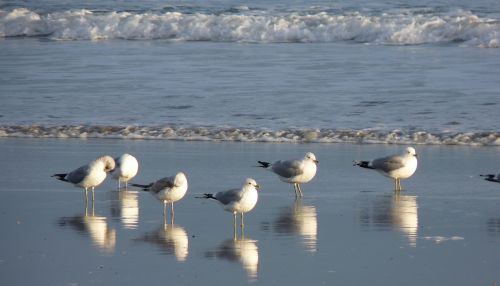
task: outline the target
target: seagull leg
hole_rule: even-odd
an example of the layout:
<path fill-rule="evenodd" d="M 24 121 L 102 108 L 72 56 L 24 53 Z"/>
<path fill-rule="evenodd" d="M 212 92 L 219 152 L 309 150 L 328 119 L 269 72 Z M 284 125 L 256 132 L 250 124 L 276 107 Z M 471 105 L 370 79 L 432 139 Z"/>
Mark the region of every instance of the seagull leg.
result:
<path fill-rule="evenodd" d="M 297 184 L 297 188 L 299 192 L 299 196 L 302 197 L 303 197 L 303 194 L 300 187 L 300 184 Z"/>
<path fill-rule="evenodd" d="M 401 192 L 401 187 L 400 180 L 401 179 L 397 178 L 395 180 L 395 191 L 399 192 L 400 190 Z"/>
<path fill-rule="evenodd" d="M 89 215 L 88 214 L 88 201 L 86 197 L 85 204 L 85 216 Z"/>
<path fill-rule="evenodd" d="M 298 197 L 298 195 L 297 184 L 295 183 L 293 184 L 294 188 L 295 196 Z"/>
<path fill-rule="evenodd" d="M 237 215 L 235 211 L 233 214 L 234 218 L 233 216 L 233 225 L 236 232 Z"/>
<path fill-rule="evenodd" d="M 94 187 L 92 187 L 91 191 L 92 189 L 92 202 L 94 202 L 95 198 L 94 191 Z"/>
<path fill-rule="evenodd" d="M 121 181 L 122 180 L 118 179 L 118 188 L 120 191 L 121 187 Z"/>
<path fill-rule="evenodd" d="M 174 217 L 174 204 L 175 203 L 171 202 L 171 219 L 173 223 Z"/>
<path fill-rule="evenodd" d="M 233 238 L 236 242 L 237 238 L 237 232 L 236 225 L 236 221 L 234 221 L 233 228 Z M 234 215 L 236 219 L 236 214 L 234 214 Z"/>
<path fill-rule="evenodd" d="M 92 201 L 92 206 L 91 204 L 92 210 L 92 216 L 95 216 L 95 208 L 94 201 Z"/>
<path fill-rule="evenodd" d="M 243 213 L 241 213 L 241 232 L 240 236 L 243 240 L 244 236 L 244 228 L 243 217 Z"/>
<path fill-rule="evenodd" d="M 88 188 L 85 188 L 85 201 L 87 205 L 88 202 Z"/>
<path fill-rule="evenodd" d="M 164 220 L 164 225 L 168 224 L 166 222 L 166 216 L 167 216 L 166 212 L 167 212 L 166 210 L 167 206 L 167 202 L 165 201 L 163 202 L 164 206 L 163 210 Z"/>

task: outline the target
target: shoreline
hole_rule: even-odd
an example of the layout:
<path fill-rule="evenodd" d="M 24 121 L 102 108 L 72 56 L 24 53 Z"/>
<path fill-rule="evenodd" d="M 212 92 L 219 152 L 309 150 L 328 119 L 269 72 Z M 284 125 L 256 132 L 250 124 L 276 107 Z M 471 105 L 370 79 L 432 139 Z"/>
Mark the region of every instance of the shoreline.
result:
<path fill-rule="evenodd" d="M 140 126 L 116 126 L 102 125 L 90 126 L 70 125 L 54 126 L 32 125 L 0 125 L 0 138 L 43 138 L 66 139 L 70 138 L 79 139 L 153 140 L 208 142 L 243 142 L 266 143 L 307 143 L 330 144 L 336 143 L 357 144 L 384 144 L 407 145 L 452 145 L 475 146 L 500 146 L 500 133 L 494 131 L 466 132 L 452 131 L 441 132 L 413 131 L 396 129 L 389 131 L 373 129 L 362 129 L 358 130 L 340 129 L 294 128 L 279 130 L 224 127 L 204 127 Z"/>

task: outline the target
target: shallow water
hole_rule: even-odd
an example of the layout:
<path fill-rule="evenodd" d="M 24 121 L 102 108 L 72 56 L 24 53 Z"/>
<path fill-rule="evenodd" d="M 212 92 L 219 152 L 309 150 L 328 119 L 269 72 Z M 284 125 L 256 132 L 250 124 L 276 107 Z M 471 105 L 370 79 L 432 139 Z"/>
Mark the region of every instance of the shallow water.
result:
<path fill-rule="evenodd" d="M 239 0 L 170 2 L 156 1 L 54 1 L 13 1 L 0 5 L 0 137 L 96 137 L 247 141 L 312 142 L 364 142 L 364 134 L 370 135 L 368 141 L 380 143 L 500 145 L 498 121 L 500 60 L 500 6 L 498 1 L 487 0 L 431 1 L 310 1 L 255 1 L 250 5 Z M 282 131 L 290 129 L 297 134 L 301 129 L 322 131 L 312 137 L 297 135 L 298 139 L 286 137 Z M 118 132 L 108 132 L 101 127 L 119 128 Z M 246 133 L 266 133 L 250 137 Z M 174 128 L 188 128 L 186 133 Z"/>
<path fill-rule="evenodd" d="M 110 140 L 1 139 L 0 144 L 0 222 L 2 243 L 0 247 L 0 277 L 8 285 L 105 285 L 169 283 L 177 285 L 208 284 L 212 285 L 257 284 L 318 284 L 493 285 L 500 281 L 498 272 L 500 235 L 499 184 L 481 180 L 477 174 L 498 171 L 497 159 L 498 147 L 458 147 L 418 146 L 419 168 L 413 177 L 402 182 L 405 191 L 396 196 L 392 191 L 392 182 L 378 174 L 351 166 L 351 160 L 401 152 L 404 147 L 389 145 L 222 143 Z M 162 205 L 148 194 L 136 190 L 116 191 L 116 181 L 108 180 L 96 190 L 96 203 L 85 206 L 83 191 L 49 177 L 53 173 L 75 168 L 100 154 L 117 155 L 125 151 L 137 156 L 141 165 L 139 175 L 132 181 L 142 184 L 182 169 L 187 174 L 190 185 L 187 196 L 175 205 L 175 223 L 163 227 Z M 245 230 L 234 239 L 231 215 L 214 202 L 194 198 L 204 192 L 214 192 L 238 186 L 250 175 L 263 187 L 257 207 L 245 216 Z M 304 200 L 295 201 L 291 186 L 281 182 L 272 174 L 252 166 L 259 160 L 300 157 L 307 151 L 313 151 L 321 161 L 317 177 L 310 183 L 303 186 Z"/>

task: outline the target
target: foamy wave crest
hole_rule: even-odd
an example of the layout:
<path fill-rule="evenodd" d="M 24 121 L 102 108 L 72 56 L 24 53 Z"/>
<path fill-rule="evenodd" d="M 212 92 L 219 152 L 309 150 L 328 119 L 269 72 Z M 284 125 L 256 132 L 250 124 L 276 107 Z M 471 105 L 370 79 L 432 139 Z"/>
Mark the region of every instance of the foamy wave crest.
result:
<path fill-rule="evenodd" d="M 30 126 L 0 126 L 0 137 L 54 138 L 81 138 L 142 139 L 201 141 L 265 142 L 288 143 L 348 143 L 409 144 L 492 146 L 500 146 L 500 133 L 494 132 L 468 133 L 434 133 L 422 131 L 411 131 L 395 130 L 389 131 L 367 130 L 304 129 L 274 130 L 257 130 L 251 129 L 195 127 L 190 128 L 165 126 L 161 127 L 129 126 L 48 126 L 28 125 Z"/>
<path fill-rule="evenodd" d="M 352 41 L 366 43 L 404 45 L 459 42 L 467 46 L 474 46 L 496 48 L 500 47 L 500 19 L 491 19 L 477 16 L 470 12 L 459 10 L 446 13 L 415 13 L 411 12 L 383 13 L 376 15 L 367 15 L 360 13 L 335 14 L 324 12 L 318 12 L 313 14 L 293 13 L 275 15 L 213 14 L 169 12 L 165 13 L 153 12 L 136 13 L 124 12 L 111 12 L 99 13 L 86 10 L 58 12 L 42 14 L 23 8 L 19 8 L 9 11 L 0 9 L 0 37 L 45 36 L 57 40 L 88 40 L 121 39 L 141 40 L 164 39 L 183 41 L 214 41 L 268 43 L 273 42 L 321 42 Z"/>

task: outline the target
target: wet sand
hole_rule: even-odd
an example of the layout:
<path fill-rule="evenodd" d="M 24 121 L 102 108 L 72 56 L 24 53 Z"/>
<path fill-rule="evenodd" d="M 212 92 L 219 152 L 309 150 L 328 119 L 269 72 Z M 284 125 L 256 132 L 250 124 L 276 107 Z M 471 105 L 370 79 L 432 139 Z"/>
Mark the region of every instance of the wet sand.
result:
<path fill-rule="evenodd" d="M 494 285 L 500 282 L 498 267 L 500 263 L 500 184 L 485 181 L 477 176 L 482 173 L 500 172 L 497 147 L 415 146 L 419 155 L 419 166 L 415 176 L 401 182 L 405 190 L 398 195 L 392 191 L 392 181 L 376 173 L 351 166 L 354 159 L 366 159 L 402 152 L 405 146 L 391 145 L 225 143 L 163 141 L 22 139 L 0 139 L 0 238 L 0 277 L 4 285 L 142 285 L 168 283 L 174 285 L 304 285 Z M 71 170 L 102 154 L 119 155 L 125 152 L 132 154 L 140 161 L 139 175 L 132 182 L 145 183 L 184 170 L 189 180 L 188 195 L 176 204 L 174 224 L 163 225 L 162 205 L 151 195 L 130 187 L 128 191 L 117 191 L 117 182 L 109 178 L 97 189 L 95 203 L 86 205 L 82 190 L 51 178 L 52 174 Z M 240 186 L 247 177 L 253 177 L 262 186 L 258 206 L 245 216 L 245 229 L 234 236 L 231 216 L 215 202 L 194 198 L 201 194 Z M 320 161 L 319 171 L 311 183 L 303 185 L 304 199 L 295 200 L 292 186 L 279 181 L 275 175 L 255 166 L 258 159 L 271 161 L 283 158 L 301 158 L 307 150 L 314 152 Z"/>

